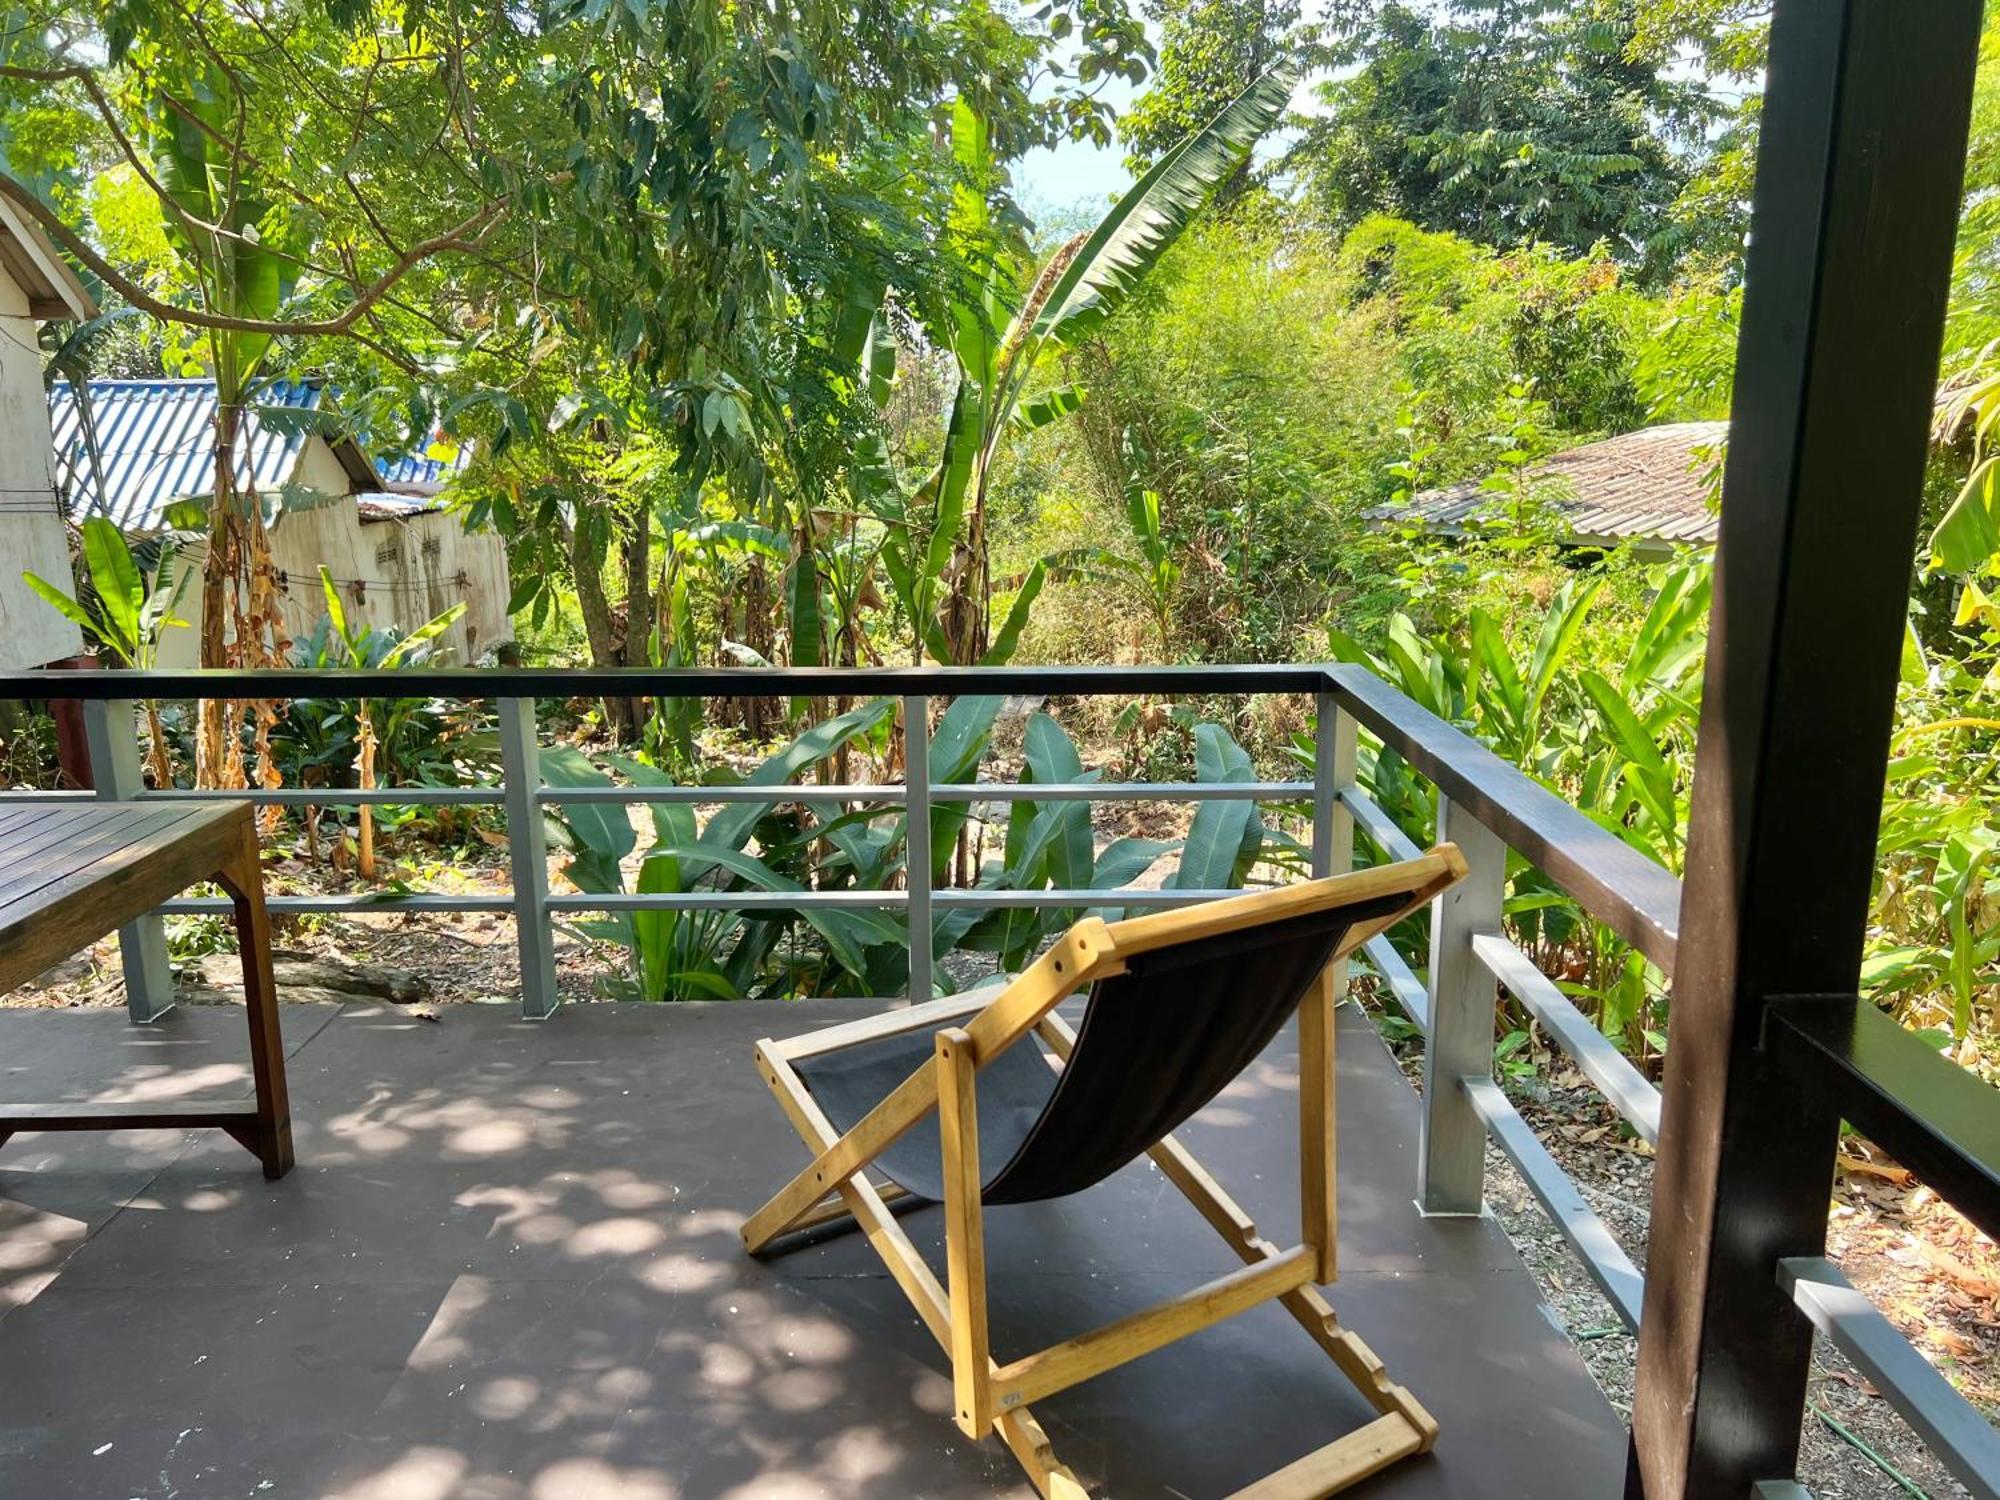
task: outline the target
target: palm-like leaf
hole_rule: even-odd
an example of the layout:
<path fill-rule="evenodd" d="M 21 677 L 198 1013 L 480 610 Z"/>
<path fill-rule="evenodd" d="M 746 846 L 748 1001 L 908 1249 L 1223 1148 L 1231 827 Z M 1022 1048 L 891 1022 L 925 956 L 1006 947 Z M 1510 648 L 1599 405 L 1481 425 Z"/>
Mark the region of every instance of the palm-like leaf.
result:
<path fill-rule="evenodd" d="M 1041 307 L 1035 323 L 1035 336 L 1071 346 L 1089 335 L 1119 308 L 1143 277 L 1188 226 L 1218 186 L 1242 164 L 1258 140 L 1280 119 L 1291 98 L 1296 73 L 1289 65 L 1277 66 L 1253 82 L 1210 121 L 1167 152 L 1131 189 L 1081 245 Z"/>

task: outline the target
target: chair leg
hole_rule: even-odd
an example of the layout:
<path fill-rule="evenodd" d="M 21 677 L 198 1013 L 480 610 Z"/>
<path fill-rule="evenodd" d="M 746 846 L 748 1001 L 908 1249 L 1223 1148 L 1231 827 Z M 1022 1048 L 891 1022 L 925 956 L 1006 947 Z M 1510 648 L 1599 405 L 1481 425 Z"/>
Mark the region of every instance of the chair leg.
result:
<path fill-rule="evenodd" d="M 271 956 L 271 930 L 263 893 L 260 852 L 254 825 L 246 825 L 243 842 L 217 877 L 231 897 L 244 981 L 246 1010 L 258 1121 L 254 1150 L 262 1162 L 265 1178 L 274 1180 L 282 1177 L 295 1165 L 283 1045 Z"/>
<path fill-rule="evenodd" d="M 1302 1240 L 1315 1251 L 1316 1271 L 1313 1279 L 1322 1285 L 1331 1284 L 1337 1276 L 1337 1153 L 1334 1099 L 1336 971 L 1330 963 L 1308 990 L 1298 1010 L 1300 1108 Z"/>
<path fill-rule="evenodd" d="M 950 1297 L 877 1190 L 860 1173 L 840 1183 L 840 1195 L 923 1323 L 949 1355 L 951 1344 Z M 1020 1405 L 995 1416 L 994 1428 L 1025 1471 L 1043 1500 L 1089 1500 L 1089 1494 L 1075 1474 L 1058 1459 L 1047 1433 L 1027 1405 Z M 823 1151 L 840 1137 L 775 1045 L 767 1041 L 757 1044 L 758 1067 L 769 1088 L 809 1151 Z M 988 1380 L 994 1375 L 989 1353 Z"/>
<path fill-rule="evenodd" d="M 935 1043 L 946 1216 L 947 1277 L 956 1422 L 973 1439 L 983 1438 L 993 1425 L 991 1366 L 988 1328 L 974 1056 L 971 1039 L 962 1028 L 948 1028 L 937 1033 Z"/>

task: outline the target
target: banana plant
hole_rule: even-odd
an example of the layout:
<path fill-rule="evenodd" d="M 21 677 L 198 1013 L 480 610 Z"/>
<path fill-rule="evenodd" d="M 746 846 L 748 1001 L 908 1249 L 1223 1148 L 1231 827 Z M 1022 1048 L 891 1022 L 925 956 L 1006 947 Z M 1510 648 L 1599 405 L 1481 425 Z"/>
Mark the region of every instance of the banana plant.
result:
<path fill-rule="evenodd" d="M 1013 301 L 1014 271 L 988 209 L 989 192 L 998 175 L 983 119 L 962 100 L 954 111 L 952 145 L 959 174 L 952 228 L 972 288 L 953 304 L 949 325 L 935 330 L 951 350 L 959 371 L 940 461 L 913 496 L 875 494 L 888 527 L 881 558 L 915 631 L 919 658 L 925 651 L 941 662 L 972 664 L 1011 649 L 1047 571 L 1038 565 L 1023 584 L 999 633 L 990 631 L 990 576 L 986 522 L 994 464 L 1008 433 L 1034 430 L 1078 409 L 1085 397 L 1081 387 L 1061 384 L 1030 399 L 1027 393 L 1045 354 L 1076 348 L 1118 311 L 1289 105 L 1295 72 L 1286 64 L 1261 76 L 1158 160 L 1094 228 L 1061 246 L 1031 278 L 1025 299 Z M 928 535 L 920 541 L 915 516 L 928 520 Z"/>
<path fill-rule="evenodd" d="M 188 575 L 175 573 L 177 549 L 171 536 L 160 540 L 151 586 L 124 536 L 112 522 L 98 515 L 86 518 L 80 528 L 87 587 L 74 596 L 28 570 L 21 577 L 36 594 L 74 624 L 118 665 L 142 671 L 155 670 L 166 630 L 189 627 L 177 614 L 187 592 Z M 165 730 L 155 702 L 147 699 L 148 761 L 158 788 L 173 785 Z"/>
<path fill-rule="evenodd" d="M 1107 902 L 1091 909 L 1114 919 L 1121 914 L 1113 896 L 1178 847 L 1179 863 L 1163 884 L 1166 889 L 1203 891 L 1241 887 L 1265 851 L 1269 835 L 1255 802 L 1233 799 L 1200 801 L 1184 840 L 1164 841 L 1125 837 L 1096 850 L 1089 803 L 1079 801 L 1015 802 L 1012 806 L 1001 860 L 983 873 L 979 888 L 993 890 L 1077 889 L 1103 893 Z M 1077 920 L 1084 908 L 1006 908 L 979 914 L 955 908 L 939 926 L 938 943 L 996 953 L 1009 971 L 1027 962 L 1047 938 Z M 1098 780 L 1098 772 L 1085 770 L 1073 743 L 1052 717 L 1038 712 L 1025 727 L 1022 781 L 1029 784 L 1085 784 Z M 1197 780 L 1207 783 L 1252 782 L 1257 778 L 1250 756 L 1217 724 L 1202 721 L 1195 728 Z"/>
<path fill-rule="evenodd" d="M 1994 429 L 2000 418 L 2000 344 L 1990 344 L 1981 350 L 1968 377 L 1950 387 L 1938 410 L 1934 431 L 1941 442 L 1969 428 L 1973 436 L 1973 464 L 1954 499 L 1934 530 L 1929 541 L 1932 569 L 1969 576 L 1988 571 L 2000 560 L 2000 452 L 1994 447 Z"/>
<path fill-rule="evenodd" d="M 253 159 L 239 150 L 242 120 L 260 103 L 243 94 L 241 81 L 206 60 L 163 60 L 145 95 L 146 134 L 165 232 L 204 308 L 213 313 L 248 320 L 275 320 L 294 290 L 298 264 L 297 217 L 276 207 L 264 191 Z M 203 331 L 217 393 L 213 485 L 202 591 L 200 662 L 205 667 L 282 665 L 283 644 L 277 576 L 253 491 L 239 495 L 237 452 L 247 400 L 273 342 L 269 334 L 214 328 Z M 224 731 L 229 716 L 221 702 L 202 700 L 196 751 L 198 784 L 227 784 L 242 753 L 239 740 Z M 261 703 L 255 711 L 264 781 L 275 781 L 267 737 L 275 716 Z"/>
<path fill-rule="evenodd" d="M 758 767 L 742 785 L 771 785 L 773 800 L 726 805 L 701 827 L 685 804 L 652 803 L 653 840 L 640 859 L 633 888 L 639 892 L 884 890 L 925 877 L 907 868 L 907 812 L 866 805 L 825 821 L 809 821 L 784 801 L 783 785 L 888 725 L 894 702 L 881 699 L 818 725 Z M 880 995 L 897 992 L 908 980 L 908 926 L 898 913 L 862 909 L 784 911 L 627 911 L 577 925 L 582 933 L 623 947 L 630 965 L 623 992 L 649 1000 L 730 998 L 761 993 Z M 1117 893 L 1178 846 L 1183 852 L 1170 888 L 1209 890 L 1241 885 L 1268 844 L 1255 804 L 1237 801 L 1201 803 L 1185 843 L 1121 837 L 1097 851 L 1086 802 L 1014 803 L 1002 858 L 983 872 L 980 889 L 1017 891 L 1063 888 L 1101 893 L 1112 915 Z M 624 808 L 614 804 L 568 803 L 553 820 L 570 857 L 562 873 L 580 891 L 610 894 L 626 890 L 625 862 L 638 850 L 638 836 Z M 950 907 L 935 914 L 932 949 L 939 956 L 958 948 L 995 953 L 1011 968 L 1029 961 L 1044 939 L 1081 915 L 1082 910 Z M 949 782 L 975 781 L 1002 699 L 972 696 L 955 700 L 931 735 L 932 775 Z M 632 757 L 605 757 L 600 765 L 573 747 L 557 746 L 542 752 L 544 778 L 559 787 L 610 787 L 614 770 L 634 785 L 673 785 L 667 772 Z M 1025 727 L 1023 780 L 1042 784 L 1091 782 L 1073 743 L 1050 716 L 1037 713 Z M 1216 725 L 1202 724 L 1196 730 L 1198 774 L 1208 782 L 1255 779 L 1249 757 Z M 971 810 L 966 803 L 937 803 L 932 806 L 932 847 L 942 863 Z M 802 922 L 813 930 L 810 947 L 788 942 Z"/>
<path fill-rule="evenodd" d="M 1578 577 L 1565 584 L 1552 601 L 1525 668 L 1517 667 L 1496 623 L 1482 610 L 1471 611 L 1471 635 L 1475 672 L 1483 673 L 1487 687 L 1473 686 L 1487 721 L 1488 736 L 1498 751 L 1522 766 L 1550 773 L 1542 730 L 1542 717 L 1553 685 L 1575 648 L 1591 606 L 1605 583 L 1601 577 Z"/>

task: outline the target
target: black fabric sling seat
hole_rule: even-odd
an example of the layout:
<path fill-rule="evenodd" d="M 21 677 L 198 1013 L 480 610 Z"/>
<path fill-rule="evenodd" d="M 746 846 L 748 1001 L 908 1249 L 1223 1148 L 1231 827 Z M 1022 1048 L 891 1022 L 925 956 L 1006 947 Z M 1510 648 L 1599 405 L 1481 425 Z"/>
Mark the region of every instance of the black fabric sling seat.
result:
<path fill-rule="evenodd" d="M 976 1078 L 981 1161 L 996 1164 L 983 1181 L 983 1203 L 1030 1203 L 1075 1193 L 1109 1177 L 1202 1109 L 1249 1065 L 1280 1031 L 1349 929 L 1407 905 L 1405 892 L 1378 899 L 1254 926 L 1133 956 L 1125 973 L 1100 980 L 1091 988 L 1071 1060 L 1058 1075 L 1033 1038 L 1025 1038 L 981 1067 Z M 838 1132 L 848 1131 L 934 1054 L 933 1033 L 919 1030 L 796 1061 L 796 1070 Z M 915 1196 L 940 1201 L 944 1194 L 937 1115 L 933 1110 L 875 1159 L 880 1172 Z"/>

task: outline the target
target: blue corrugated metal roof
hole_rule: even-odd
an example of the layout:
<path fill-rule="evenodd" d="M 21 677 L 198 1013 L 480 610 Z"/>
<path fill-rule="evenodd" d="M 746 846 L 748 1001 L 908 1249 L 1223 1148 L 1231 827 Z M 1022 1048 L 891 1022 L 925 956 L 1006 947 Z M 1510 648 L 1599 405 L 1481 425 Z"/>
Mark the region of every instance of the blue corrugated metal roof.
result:
<path fill-rule="evenodd" d="M 470 447 L 462 445 L 449 457 L 433 457 L 425 452 L 414 452 L 387 459 L 378 458 L 375 463 L 376 470 L 383 484 L 425 494 L 435 493 L 454 473 L 465 467 L 470 457 Z"/>
<path fill-rule="evenodd" d="M 144 530 L 162 526 L 166 508 L 173 500 L 213 494 L 213 427 L 217 403 L 214 382 L 204 379 L 93 379 L 86 383 L 102 476 L 91 462 L 76 394 L 67 382 L 58 382 L 49 395 L 58 478 L 72 497 L 72 513 L 102 512 L 124 529 Z M 259 422 L 253 409 L 237 446 L 236 464 L 238 484 L 253 478 L 259 489 L 275 488 L 291 477 L 306 437 Z M 321 398 L 320 386 L 287 380 L 257 389 L 250 406 L 315 409 Z"/>

